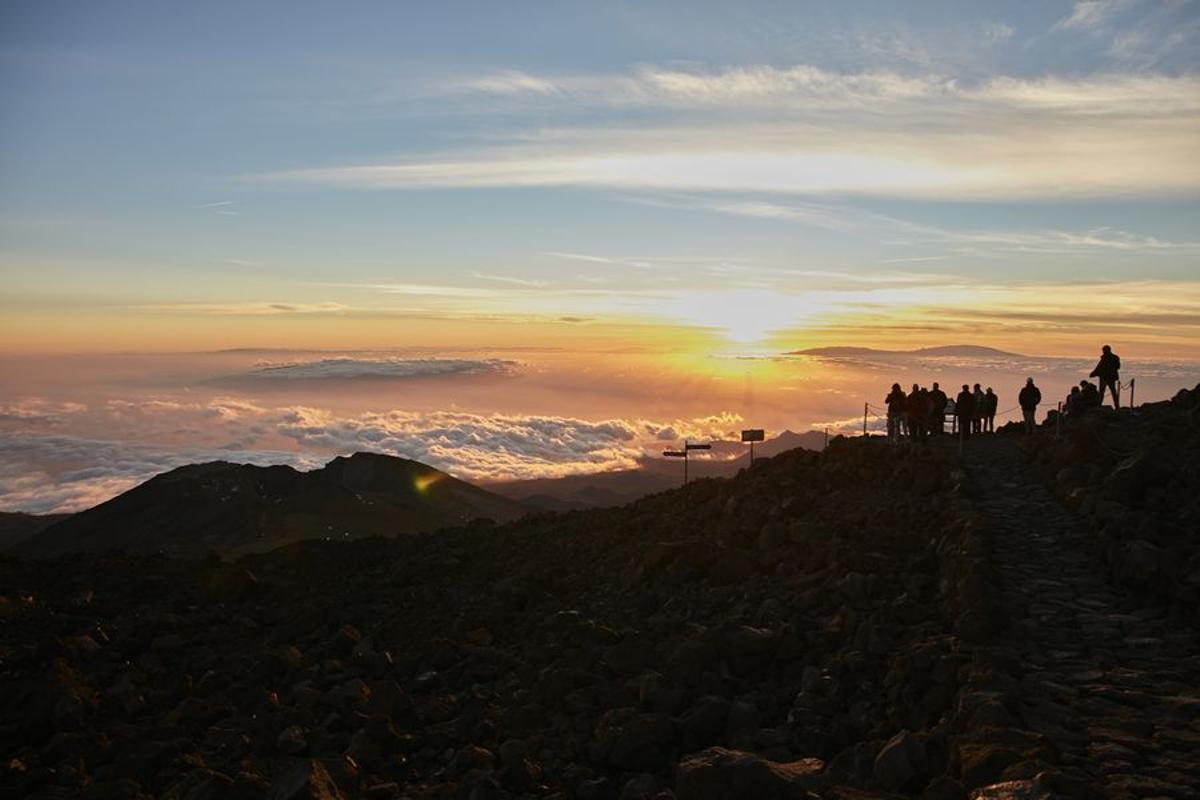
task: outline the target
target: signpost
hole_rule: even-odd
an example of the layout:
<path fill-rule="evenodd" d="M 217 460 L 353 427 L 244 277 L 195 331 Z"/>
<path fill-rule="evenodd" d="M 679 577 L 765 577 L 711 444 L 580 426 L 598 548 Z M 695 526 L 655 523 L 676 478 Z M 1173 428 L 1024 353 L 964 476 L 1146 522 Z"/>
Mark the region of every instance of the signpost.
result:
<path fill-rule="evenodd" d="M 684 485 L 688 484 L 688 456 L 691 451 L 700 450 L 711 450 L 711 444 L 690 444 L 685 440 L 684 445 L 684 449 L 680 451 L 673 450 L 663 451 L 664 457 L 678 458 L 682 458 L 684 462 Z"/>
<path fill-rule="evenodd" d="M 761 442 L 765 440 L 765 431 L 762 429 L 750 429 L 741 431 L 741 442 L 750 444 L 750 465 L 753 466 L 754 460 L 754 442 Z"/>

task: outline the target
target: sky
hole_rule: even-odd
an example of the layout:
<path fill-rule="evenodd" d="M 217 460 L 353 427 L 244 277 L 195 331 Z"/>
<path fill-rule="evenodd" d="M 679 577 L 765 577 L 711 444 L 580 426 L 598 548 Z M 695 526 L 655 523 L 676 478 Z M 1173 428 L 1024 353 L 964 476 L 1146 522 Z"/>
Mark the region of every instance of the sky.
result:
<path fill-rule="evenodd" d="M 427 438 L 437 411 L 628 423 L 650 406 L 654 431 L 680 432 L 688 420 L 747 418 L 751 395 L 772 425 L 798 427 L 838 418 L 838 410 L 788 395 L 829 365 L 779 366 L 778 354 L 814 346 L 916 347 L 967 342 L 1037 356 L 1087 360 L 1107 341 L 1132 364 L 1200 361 L 1200 3 L 1195 0 L 980 3 L 615 2 L 587 3 L 24 2 L 0 4 L 0 382 L 0 435 L 42 435 L 69 416 L 71 436 L 144 445 L 149 426 L 115 427 L 107 403 L 206 404 L 265 403 L 261 380 L 184 402 L 181 394 L 257 369 L 282 365 L 310 370 L 280 403 L 332 415 L 418 414 L 408 426 Z M 272 450 L 235 437 L 247 459 L 302 458 L 351 446 L 340 438 L 278 440 L 279 415 L 265 423 Z M 37 453 L 9 469 L 35 495 L 58 480 Z M 435 458 L 470 475 L 529 473 L 531 466 Z M 153 445 L 192 455 L 209 452 L 198 438 L 157 433 Z M 548 460 L 553 469 L 609 468 L 623 460 Z M 355 399 L 364 369 L 379 387 Z M 219 351 L 269 350 L 245 359 Z"/>

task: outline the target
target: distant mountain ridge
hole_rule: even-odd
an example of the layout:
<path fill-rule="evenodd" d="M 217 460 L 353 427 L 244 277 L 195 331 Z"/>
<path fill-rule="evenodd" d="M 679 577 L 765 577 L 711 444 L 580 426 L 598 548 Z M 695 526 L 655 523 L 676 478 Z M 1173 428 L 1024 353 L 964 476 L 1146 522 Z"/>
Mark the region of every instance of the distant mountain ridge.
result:
<path fill-rule="evenodd" d="M 348 539 L 374 535 L 400 535 L 458 526 L 483 517 L 503 523 L 525 515 L 525 506 L 455 478 L 419 462 L 361 451 L 349 457 L 337 457 L 321 469 L 301 473 L 289 466 L 259 466 L 218 462 L 184 466 L 162 474 L 100 505 L 67 518 L 15 544 L 9 551 L 18 556 L 47 557 L 70 552 L 100 552 L 119 549 L 133 553 L 162 551 L 172 555 L 194 557 L 215 551 L 225 556 L 267 550 L 302 539 L 325 538 Z"/>
<path fill-rule="evenodd" d="M 947 345 L 908 350 L 887 350 L 862 347 L 822 347 L 793 351 L 789 351 L 784 355 L 802 355 L 824 357 L 906 356 L 929 357 L 983 357 L 1006 358 L 1031 358 L 1026 355 L 1005 351 L 990 347 L 973 345 Z"/>
<path fill-rule="evenodd" d="M 641 458 L 638 468 L 606 472 L 571 475 L 558 478 L 544 478 L 501 482 L 487 485 L 488 489 L 541 511 L 562 511 L 619 506 L 659 492 L 678 487 L 682 481 L 683 466 L 678 459 Z M 749 445 L 734 441 L 713 442 L 713 452 L 722 458 L 715 459 L 695 458 L 689 464 L 692 479 L 732 477 L 749 465 Z M 823 449 L 825 436 L 821 431 L 796 432 L 785 430 L 777 436 L 755 445 L 755 459 L 772 457 L 786 451 L 797 448 L 819 451 Z"/>

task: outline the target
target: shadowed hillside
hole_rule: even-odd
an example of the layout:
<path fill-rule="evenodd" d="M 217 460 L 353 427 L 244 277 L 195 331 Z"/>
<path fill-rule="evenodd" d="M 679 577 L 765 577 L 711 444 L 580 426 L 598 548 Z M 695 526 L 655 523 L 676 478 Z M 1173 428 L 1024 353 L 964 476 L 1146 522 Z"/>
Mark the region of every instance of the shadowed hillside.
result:
<path fill-rule="evenodd" d="M 55 514 L 39 515 L 17 512 L 0 512 L 0 551 L 8 549 L 19 542 L 29 538 L 50 526 L 69 517 L 69 514 Z"/>
<path fill-rule="evenodd" d="M 227 555 L 270 549 L 300 539 L 348 539 L 374 535 L 398 535 L 458 526 L 478 517 L 504 522 L 522 516 L 526 510 L 517 503 L 478 488 L 418 462 L 381 455 L 362 453 L 335 459 L 321 469 L 303 473 L 288 466 L 263 467 L 217 462 L 182 467 L 158 476 L 113 499 L 56 524 L 10 548 L 18 555 L 41 558 L 70 552 L 120 550 L 131 552 L 156 552 L 195 557 L 211 551 Z"/>

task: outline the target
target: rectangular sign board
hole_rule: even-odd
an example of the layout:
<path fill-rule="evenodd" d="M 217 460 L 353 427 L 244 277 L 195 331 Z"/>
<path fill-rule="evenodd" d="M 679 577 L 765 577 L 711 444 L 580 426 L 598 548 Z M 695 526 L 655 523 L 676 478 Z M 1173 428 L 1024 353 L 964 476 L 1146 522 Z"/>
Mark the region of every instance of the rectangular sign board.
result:
<path fill-rule="evenodd" d="M 760 442 L 765 440 L 765 431 L 762 429 L 751 429 L 741 431 L 741 442 Z"/>

